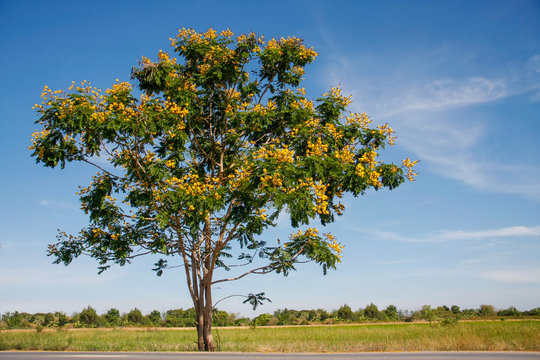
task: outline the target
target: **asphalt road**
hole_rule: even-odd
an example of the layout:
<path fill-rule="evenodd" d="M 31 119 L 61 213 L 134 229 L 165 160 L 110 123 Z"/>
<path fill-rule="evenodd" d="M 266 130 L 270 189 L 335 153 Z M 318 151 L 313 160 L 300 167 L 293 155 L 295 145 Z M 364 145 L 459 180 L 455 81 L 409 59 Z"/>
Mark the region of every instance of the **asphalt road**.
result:
<path fill-rule="evenodd" d="M 89 352 L 4 352 L 0 351 L 0 360 L 45 360 L 58 359 L 63 360 L 107 359 L 163 360 L 206 360 L 210 359 L 225 360 L 297 360 L 409 360 L 417 359 L 424 360 L 463 360 L 467 359 L 480 360 L 494 359 L 499 360 L 518 360 L 533 359 L 540 360 L 540 352 L 445 352 L 383 353 L 342 353 L 320 354 L 309 354 L 245 353 L 123 353 Z"/>

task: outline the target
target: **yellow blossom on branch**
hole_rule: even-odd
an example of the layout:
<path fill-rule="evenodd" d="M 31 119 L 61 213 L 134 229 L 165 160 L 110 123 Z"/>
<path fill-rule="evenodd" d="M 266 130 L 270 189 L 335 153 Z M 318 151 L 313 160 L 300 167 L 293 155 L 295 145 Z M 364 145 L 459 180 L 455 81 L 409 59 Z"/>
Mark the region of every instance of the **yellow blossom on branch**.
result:
<path fill-rule="evenodd" d="M 307 144 L 308 149 L 307 150 L 306 155 L 309 156 L 323 156 L 328 150 L 328 145 L 322 143 L 322 141 L 320 137 L 318 137 L 315 143 L 314 143 L 309 140 Z"/>

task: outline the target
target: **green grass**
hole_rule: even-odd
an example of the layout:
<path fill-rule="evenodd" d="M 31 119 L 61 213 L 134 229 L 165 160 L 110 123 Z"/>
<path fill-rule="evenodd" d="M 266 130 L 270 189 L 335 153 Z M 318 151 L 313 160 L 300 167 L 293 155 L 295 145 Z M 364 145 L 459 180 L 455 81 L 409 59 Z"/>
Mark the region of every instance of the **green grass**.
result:
<path fill-rule="evenodd" d="M 477 321 L 460 323 L 446 326 L 423 323 L 406 324 L 300 327 L 230 328 L 214 329 L 214 336 L 221 351 L 261 352 L 345 352 L 370 351 L 540 351 L 540 321 L 523 321 L 489 322 Z M 152 329 L 128 330 L 119 329 L 111 330 L 90 330 L 29 332 L 15 331 L 4 331 L 0 333 L 0 350 L 61 350 L 84 351 L 196 351 L 196 334 L 194 330 L 156 330 Z"/>

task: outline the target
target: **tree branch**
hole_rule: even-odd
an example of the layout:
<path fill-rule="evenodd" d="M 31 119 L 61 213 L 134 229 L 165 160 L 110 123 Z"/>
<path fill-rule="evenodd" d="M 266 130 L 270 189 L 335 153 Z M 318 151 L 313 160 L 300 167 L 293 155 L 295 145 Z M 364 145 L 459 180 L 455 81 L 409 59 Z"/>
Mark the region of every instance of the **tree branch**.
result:
<path fill-rule="evenodd" d="M 103 172 L 117 179 L 122 179 L 124 178 L 111 173 L 100 166 L 88 160 L 83 158 L 82 161 L 87 163 L 99 169 Z"/>

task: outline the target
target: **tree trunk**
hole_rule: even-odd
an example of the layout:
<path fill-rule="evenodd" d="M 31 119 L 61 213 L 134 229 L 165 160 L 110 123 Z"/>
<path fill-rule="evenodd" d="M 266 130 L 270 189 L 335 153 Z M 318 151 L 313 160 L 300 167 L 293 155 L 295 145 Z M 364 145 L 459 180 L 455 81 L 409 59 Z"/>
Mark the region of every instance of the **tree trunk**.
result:
<path fill-rule="evenodd" d="M 198 346 L 198 350 L 200 351 L 204 351 L 205 349 L 204 332 L 203 328 L 204 320 L 204 315 L 202 311 L 200 311 L 199 306 L 196 307 L 197 317 L 197 326 Z"/>
<path fill-rule="evenodd" d="M 205 351 L 216 351 L 216 348 L 211 329 L 212 323 L 212 316 L 210 313 L 209 317 L 205 316 L 203 330 L 204 341 Z"/>
<path fill-rule="evenodd" d="M 198 346 L 198 351 L 216 351 L 216 346 L 212 334 L 212 304 L 211 289 L 210 285 L 205 286 L 202 284 L 199 286 L 204 287 L 199 293 L 205 295 L 200 297 L 196 307 L 195 308 L 197 315 L 197 324 Z"/>

